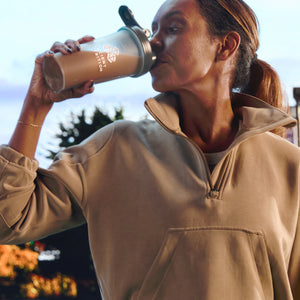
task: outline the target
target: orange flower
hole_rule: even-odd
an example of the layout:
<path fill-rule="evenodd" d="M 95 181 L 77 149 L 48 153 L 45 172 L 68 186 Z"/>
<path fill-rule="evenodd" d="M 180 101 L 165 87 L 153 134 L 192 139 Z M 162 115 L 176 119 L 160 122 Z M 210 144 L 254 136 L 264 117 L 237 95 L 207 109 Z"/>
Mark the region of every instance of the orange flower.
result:
<path fill-rule="evenodd" d="M 23 251 L 20 247 L 13 245 L 0 245 L 0 277 L 8 277 L 12 279 L 16 278 L 17 272 L 16 274 L 16 269 L 21 269 L 27 271 L 33 271 L 37 267 L 38 263 L 38 258 L 39 254 L 29 249 L 24 249 Z"/>
<path fill-rule="evenodd" d="M 30 274 L 30 278 L 31 282 L 21 285 L 21 293 L 28 299 L 35 299 L 40 296 L 56 296 L 65 295 L 71 297 L 77 297 L 77 283 L 71 278 L 58 273 L 55 278 L 50 279 L 34 274 Z M 28 248 L 22 249 L 20 247 L 13 245 L 0 245 L 0 277 L 14 279 L 17 275 L 17 270 L 20 269 L 26 272 L 32 272 L 37 266 L 39 253 L 35 252 Z"/>
<path fill-rule="evenodd" d="M 25 284 L 21 286 L 21 292 L 23 295 L 29 299 L 36 299 L 40 295 L 38 290 L 34 285 L 32 282 L 31 283 Z"/>
<path fill-rule="evenodd" d="M 14 269 L 14 255 L 12 254 L 16 246 L 0 245 L 0 277 L 3 277 L 13 279 L 15 278 L 17 274 L 16 273 Z"/>

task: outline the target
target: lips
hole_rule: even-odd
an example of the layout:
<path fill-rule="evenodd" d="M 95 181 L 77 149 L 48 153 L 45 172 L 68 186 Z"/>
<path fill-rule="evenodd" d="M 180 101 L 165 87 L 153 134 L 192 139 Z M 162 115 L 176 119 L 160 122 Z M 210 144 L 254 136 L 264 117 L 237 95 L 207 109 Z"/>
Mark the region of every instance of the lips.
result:
<path fill-rule="evenodd" d="M 158 67 L 163 64 L 166 64 L 167 62 L 167 60 L 159 57 L 157 57 L 157 58 L 151 69 L 152 70 Z"/>

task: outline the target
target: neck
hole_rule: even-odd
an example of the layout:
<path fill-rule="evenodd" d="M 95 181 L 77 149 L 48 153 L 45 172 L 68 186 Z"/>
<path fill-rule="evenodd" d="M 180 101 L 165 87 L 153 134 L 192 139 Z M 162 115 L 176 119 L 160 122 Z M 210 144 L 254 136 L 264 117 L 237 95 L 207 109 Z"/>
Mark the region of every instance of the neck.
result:
<path fill-rule="evenodd" d="M 234 114 L 231 104 L 230 91 L 224 92 L 224 90 L 220 92 L 214 91 L 210 93 L 196 93 L 189 91 L 182 91 L 178 92 L 181 105 L 181 127 L 184 133 L 191 139 L 205 152 L 219 152 L 227 149 L 234 139 L 238 128 L 238 121 Z"/>

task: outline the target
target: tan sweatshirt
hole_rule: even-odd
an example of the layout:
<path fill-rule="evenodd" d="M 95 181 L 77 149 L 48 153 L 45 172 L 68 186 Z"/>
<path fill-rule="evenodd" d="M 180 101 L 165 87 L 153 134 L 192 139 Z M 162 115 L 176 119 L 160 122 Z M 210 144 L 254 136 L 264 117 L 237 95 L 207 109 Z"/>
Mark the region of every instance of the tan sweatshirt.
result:
<path fill-rule="evenodd" d="M 119 121 L 100 130 L 80 145 L 68 149 L 60 154 L 48 170 L 38 169 L 38 163 L 27 158 L 4 145 L 0 150 L 0 243 L 18 243 L 36 239 L 87 222 L 92 254 L 103 298 L 107 300 L 131 299 L 152 300 L 243 300 L 278 299 L 283 300 L 300 299 L 300 235 L 299 212 L 300 188 L 299 183 L 300 149 L 268 131 L 280 126 L 295 126 L 295 121 L 284 113 L 253 97 L 237 94 L 234 101 L 242 116 L 242 123 L 235 140 L 211 174 L 202 151 L 181 132 L 175 99 L 162 94 L 146 101 L 146 106 L 157 122 L 150 120 L 137 122 Z"/>

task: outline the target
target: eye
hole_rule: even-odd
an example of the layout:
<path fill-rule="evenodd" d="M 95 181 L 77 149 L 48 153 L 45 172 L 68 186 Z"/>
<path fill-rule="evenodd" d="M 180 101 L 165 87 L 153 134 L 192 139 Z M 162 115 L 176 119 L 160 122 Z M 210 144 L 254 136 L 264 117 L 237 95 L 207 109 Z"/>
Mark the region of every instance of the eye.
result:
<path fill-rule="evenodd" d="M 173 34 L 177 32 L 179 28 L 176 26 L 172 26 L 168 27 L 168 33 L 169 33 Z"/>
<path fill-rule="evenodd" d="M 182 26 L 177 22 L 173 22 L 168 26 L 167 27 L 167 33 L 172 34 L 177 34 L 180 30 Z"/>

